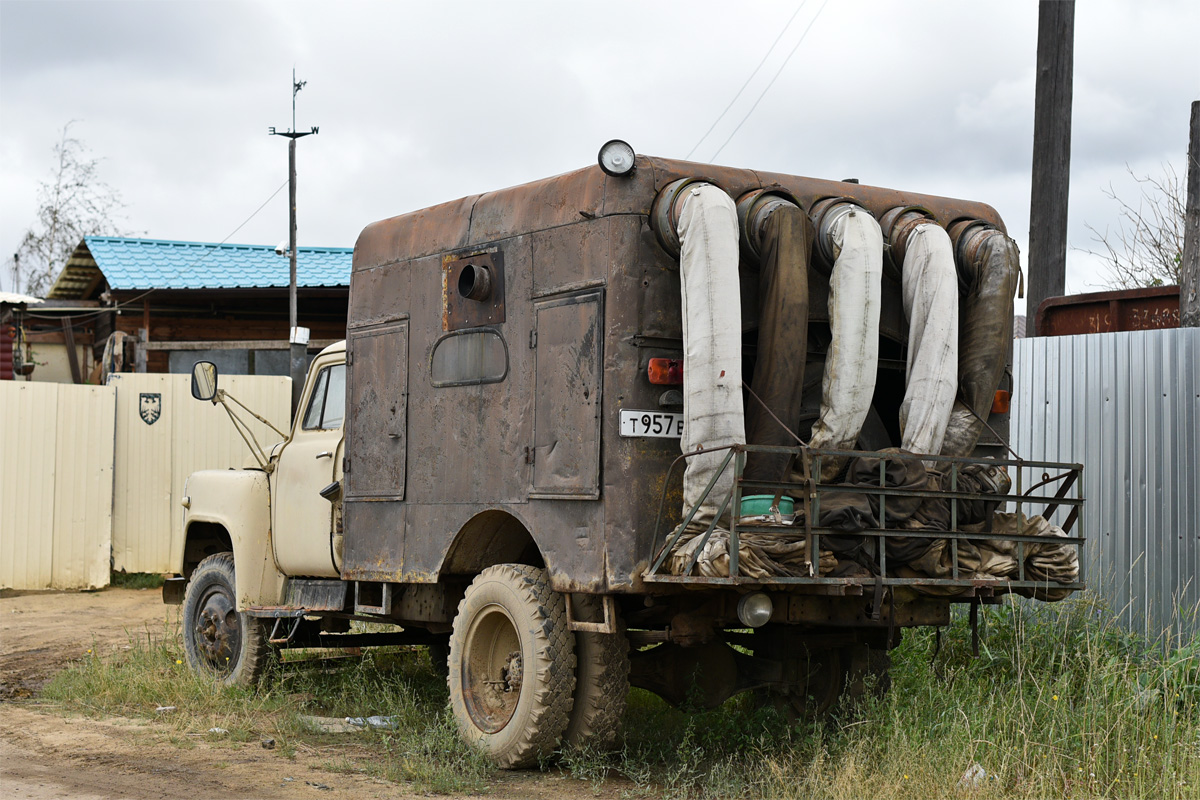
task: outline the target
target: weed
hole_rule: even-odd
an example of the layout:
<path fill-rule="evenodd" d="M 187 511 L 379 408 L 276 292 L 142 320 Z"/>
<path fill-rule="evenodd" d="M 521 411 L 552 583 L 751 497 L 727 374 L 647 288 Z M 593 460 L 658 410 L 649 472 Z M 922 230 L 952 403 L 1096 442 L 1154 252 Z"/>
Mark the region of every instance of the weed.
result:
<path fill-rule="evenodd" d="M 140 590 L 161 588 L 164 583 L 164 575 L 154 573 L 131 573 L 112 571 L 110 577 L 110 586 L 118 588 L 135 589 Z"/>
<path fill-rule="evenodd" d="M 759 707 L 753 694 L 738 695 L 716 710 L 686 713 L 641 690 L 631 691 L 623 738 L 615 754 L 581 750 L 564 753 L 558 763 L 598 793 L 613 774 L 631 781 L 635 795 L 672 797 L 869 798 L 1193 798 L 1200 783 L 1200 644 L 1174 647 L 1145 640 L 1109 623 L 1109 612 L 1086 599 L 1045 606 L 1012 601 L 984 612 L 980 656 L 972 657 L 967 619 L 955 617 L 936 656 L 933 630 L 911 630 L 893 655 L 892 688 L 885 698 L 861 701 L 818 722 L 792 725 L 772 708 Z M 323 658 L 320 652 L 287 655 L 258 690 L 218 688 L 187 670 L 175 631 L 132 638 L 130 649 L 109 659 L 93 655 L 55 677 L 46 687 L 46 697 L 80 713 L 153 718 L 184 748 L 213 727 L 225 729 L 232 747 L 270 735 L 286 757 L 300 745 L 318 750 L 334 743 L 359 745 L 333 760 L 338 769 L 411 784 L 418 791 L 468 793 L 484 791 L 497 775 L 478 753 L 461 743 L 448 709 L 445 684 L 435 676 L 423 648 L 381 648 L 357 657 Z M 366 716 L 377 714 L 397 717 L 397 729 L 337 735 L 315 732 L 301 722 L 301 715 Z M 958 784 L 975 763 L 984 770 L 968 790 Z M 167 704 L 178 711 L 159 717 L 154 709 Z"/>

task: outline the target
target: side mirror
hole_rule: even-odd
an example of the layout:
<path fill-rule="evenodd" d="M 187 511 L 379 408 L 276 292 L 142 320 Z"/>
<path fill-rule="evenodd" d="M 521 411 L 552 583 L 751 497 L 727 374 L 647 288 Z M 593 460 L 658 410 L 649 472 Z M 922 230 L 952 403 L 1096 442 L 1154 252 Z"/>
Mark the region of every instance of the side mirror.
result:
<path fill-rule="evenodd" d="M 218 370 L 214 363 L 207 361 L 195 362 L 192 370 L 191 393 L 195 399 L 203 401 L 210 401 L 216 396 L 218 383 Z"/>

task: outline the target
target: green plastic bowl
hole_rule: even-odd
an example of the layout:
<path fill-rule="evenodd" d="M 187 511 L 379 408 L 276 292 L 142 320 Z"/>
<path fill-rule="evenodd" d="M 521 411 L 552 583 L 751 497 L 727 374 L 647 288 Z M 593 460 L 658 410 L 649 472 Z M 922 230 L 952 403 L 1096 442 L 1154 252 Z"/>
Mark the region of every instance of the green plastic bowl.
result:
<path fill-rule="evenodd" d="M 740 516 L 759 516 L 768 514 L 774 499 L 774 495 L 752 495 L 741 498 Z M 794 514 L 794 502 L 792 498 L 784 496 L 779 499 L 779 513 L 786 515 Z"/>

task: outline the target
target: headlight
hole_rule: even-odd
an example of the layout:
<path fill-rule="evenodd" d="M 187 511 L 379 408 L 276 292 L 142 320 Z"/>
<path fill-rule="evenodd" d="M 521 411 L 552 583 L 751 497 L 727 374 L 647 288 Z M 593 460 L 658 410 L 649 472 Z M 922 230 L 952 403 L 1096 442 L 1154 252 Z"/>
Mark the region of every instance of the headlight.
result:
<path fill-rule="evenodd" d="M 635 165 L 635 153 L 633 149 L 626 141 L 615 139 L 604 144 L 599 151 L 598 160 L 600 166 L 605 173 L 612 176 L 623 176 L 631 172 Z"/>
<path fill-rule="evenodd" d="M 760 627 L 769 621 L 773 612 L 773 604 L 769 596 L 761 591 L 742 596 L 737 607 L 737 614 L 740 621 L 745 625 L 752 628 Z"/>

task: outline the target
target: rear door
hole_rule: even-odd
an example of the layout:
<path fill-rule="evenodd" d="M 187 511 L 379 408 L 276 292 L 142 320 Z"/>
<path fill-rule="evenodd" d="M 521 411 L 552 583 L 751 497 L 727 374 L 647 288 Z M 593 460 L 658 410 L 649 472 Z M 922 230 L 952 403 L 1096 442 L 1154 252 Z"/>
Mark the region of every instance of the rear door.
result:
<path fill-rule="evenodd" d="M 603 325 L 603 293 L 599 289 L 535 301 L 535 368 L 532 484 L 530 497 L 537 498 L 597 499 L 600 495 L 600 425 Z"/>

